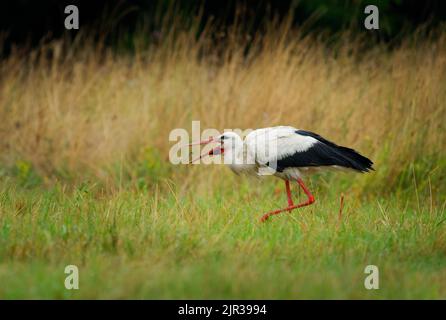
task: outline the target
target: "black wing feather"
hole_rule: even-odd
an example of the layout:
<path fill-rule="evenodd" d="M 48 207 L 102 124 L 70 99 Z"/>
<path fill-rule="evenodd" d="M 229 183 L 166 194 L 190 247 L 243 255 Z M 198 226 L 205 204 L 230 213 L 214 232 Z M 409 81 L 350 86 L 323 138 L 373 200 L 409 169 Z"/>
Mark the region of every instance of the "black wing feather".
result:
<path fill-rule="evenodd" d="M 356 170 L 360 172 L 367 172 L 374 169 L 372 168 L 373 162 L 368 158 L 363 156 L 354 150 L 350 148 L 339 146 L 315 133 L 309 131 L 297 130 L 296 134 L 314 137 L 315 139 L 319 141 L 307 150 L 302 152 L 297 152 L 291 155 L 277 161 L 277 171 L 280 172 L 289 167 L 300 167 L 323 166 L 331 166 L 335 165 Z"/>

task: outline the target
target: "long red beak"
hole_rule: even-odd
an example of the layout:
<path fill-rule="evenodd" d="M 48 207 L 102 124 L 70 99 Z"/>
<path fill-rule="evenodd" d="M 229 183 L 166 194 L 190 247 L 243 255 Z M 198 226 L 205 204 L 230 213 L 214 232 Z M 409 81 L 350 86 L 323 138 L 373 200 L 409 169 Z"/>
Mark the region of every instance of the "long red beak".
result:
<path fill-rule="evenodd" d="M 190 162 L 191 164 L 198 160 L 199 160 L 207 156 L 217 155 L 219 154 L 223 154 L 224 150 L 225 149 L 220 146 L 218 146 L 210 150 L 207 154 L 203 154 L 198 157 L 194 159 Z M 209 140 L 196 143 L 190 145 L 205 144 L 206 144 L 212 141 L 213 139 L 214 138 L 209 139 Z"/>
<path fill-rule="evenodd" d="M 200 141 L 198 142 L 190 143 L 189 146 L 198 145 L 202 145 L 207 144 L 213 141 L 215 139 L 212 137 L 207 140 Z"/>

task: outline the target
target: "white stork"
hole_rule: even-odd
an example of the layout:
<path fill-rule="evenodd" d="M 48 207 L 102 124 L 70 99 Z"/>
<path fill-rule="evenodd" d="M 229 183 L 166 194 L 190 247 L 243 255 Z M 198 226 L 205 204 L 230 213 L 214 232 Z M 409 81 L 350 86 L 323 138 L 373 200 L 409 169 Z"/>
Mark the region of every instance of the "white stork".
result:
<path fill-rule="evenodd" d="M 258 176 L 273 175 L 284 180 L 287 194 L 288 204 L 286 208 L 277 210 L 264 214 L 261 219 L 262 223 L 271 216 L 285 211 L 289 211 L 314 203 L 315 199 L 303 182 L 302 177 L 323 169 L 347 169 L 362 173 L 372 170 L 373 162 L 352 149 L 338 145 L 325 139 L 316 133 L 297 129 L 289 126 L 278 126 L 267 128 L 257 129 L 248 134 L 243 141 L 237 133 L 227 132 L 207 140 L 194 143 L 189 145 L 204 144 L 215 142 L 220 144 L 207 154 L 201 155 L 197 160 L 207 155 L 211 156 L 221 154 L 226 164 L 237 174 L 243 173 Z M 296 181 L 308 197 L 303 203 L 294 204 L 291 196 L 290 181 Z"/>

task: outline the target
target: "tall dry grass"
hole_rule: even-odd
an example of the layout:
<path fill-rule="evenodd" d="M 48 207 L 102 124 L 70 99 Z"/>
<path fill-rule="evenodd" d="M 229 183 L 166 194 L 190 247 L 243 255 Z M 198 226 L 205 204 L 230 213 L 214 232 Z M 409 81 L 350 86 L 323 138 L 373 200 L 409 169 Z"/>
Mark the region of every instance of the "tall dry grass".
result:
<path fill-rule="evenodd" d="M 169 133 L 174 128 L 191 129 L 191 120 L 201 120 L 201 128 L 255 128 L 277 125 L 289 125 L 317 132 L 339 143 L 353 147 L 375 160 L 377 172 L 363 181 L 368 186 L 397 188 L 416 176 L 438 191 L 445 190 L 446 102 L 446 31 L 434 40 L 408 41 L 391 50 L 383 45 L 364 50 L 364 40 L 342 40 L 335 46 L 328 46 L 324 40 L 315 36 L 304 37 L 285 26 L 272 27 L 264 36 L 255 36 L 247 54 L 245 38 L 240 37 L 237 28 L 222 36 L 222 45 L 218 47 L 210 39 L 218 36 L 209 28 L 197 40 L 195 30 L 179 32 L 163 32 L 161 40 L 147 48 L 139 43 L 146 41 L 144 33 L 134 37 L 135 53 L 117 54 L 103 46 L 103 42 L 94 42 L 85 38 L 74 42 L 59 40 L 43 45 L 27 55 L 16 53 L 0 63 L 0 163 L 3 168 L 14 168 L 20 163 L 28 163 L 38 175 L 47 179 L 58 178 L 77 181 L 88 178 L 112 184 L 140 176 L 147 182 L 155 181 L 158 175 L 169 177 L 189 174 L 190 170 L 173 169 L 168 165 Z M 209 177 L 195 175 L 196 179 L 205 180 Z M 138 171 L 142 162 L 143 173 Z"/>

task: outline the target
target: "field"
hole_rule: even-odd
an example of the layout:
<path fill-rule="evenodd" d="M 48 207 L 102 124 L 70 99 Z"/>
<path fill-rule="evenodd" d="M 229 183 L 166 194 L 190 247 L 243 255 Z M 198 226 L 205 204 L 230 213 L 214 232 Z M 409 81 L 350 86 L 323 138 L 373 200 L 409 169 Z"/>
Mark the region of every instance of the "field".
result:
<path fill-rule="evenodd" d="M 131 40 L 133 51 L 116 52 L 82 34 L 74 42 L 66 39 L 45 43 L 28 54 L 16 52 L 0 64 L 0 276 L 0 298 L 74 298 L 192 298 L 347 299 L 446 298 L 446 33 L 440 30 L 433 37 L 414 37 L 390 48 L 385 45 L 367 46 L 367 40 L 345 34 L 329 45 L 327 39 L 295 32 L 285 23 L 251 39 L 248 52 L 245 38 L 235 29 L 221 36 L 221 46 L 212 45 L 213 30 L 205 30 L 197 40 L 195 30 L 162 33 L 161 40 L 147 44 L 144 36 L 136 34 Z M 191 130 L 191 121 L 200 120 L 201 128 L 244 129 L 287 124 L 316 132 L 340 144 L 350 146 L 374 160 L 376 171 L 368 174 L 324 173 L 307 180 L 317 200 L 314 205 L 274 217 L 265 225 L 258 221 L 263 213 L 286 205 L 282 182 L 271 179 L 260 182 L 235 176 L 221 165 L 174 165 L 169 162 L 169 133 L 176 128 Z M 364 289 L 365 266 L 376 265 L 379 269 L 379 290 Z M 65 290 L 66 265 L 79 267 L 79 290 Z M 345 207 L 340 215 L 340 194 L 345 194 Z"/>

